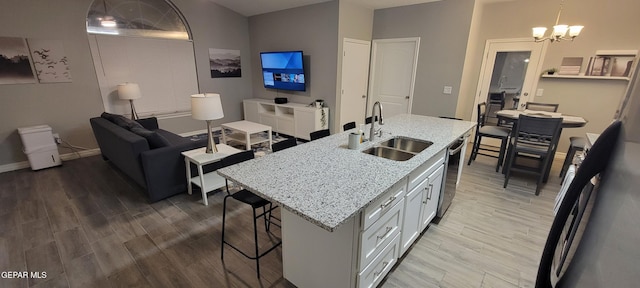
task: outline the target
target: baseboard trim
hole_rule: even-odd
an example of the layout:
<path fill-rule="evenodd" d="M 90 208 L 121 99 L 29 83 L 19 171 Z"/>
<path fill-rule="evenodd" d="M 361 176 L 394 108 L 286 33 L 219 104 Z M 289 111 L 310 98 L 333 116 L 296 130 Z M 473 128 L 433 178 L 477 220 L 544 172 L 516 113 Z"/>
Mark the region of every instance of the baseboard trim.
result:
<path fill-rule="evenodd" d="M 69 153 L 60 155 L 61 161 L 67 161 L 87 157 L 98 155 L 101 153 L 99 148 L 92 149 L 79 151 L 76 153 Z M 0 173 L 8 172 L 23 169 L 30 167 L 29 161 L 22 161 L 8 164 L 0 165 Z"/>

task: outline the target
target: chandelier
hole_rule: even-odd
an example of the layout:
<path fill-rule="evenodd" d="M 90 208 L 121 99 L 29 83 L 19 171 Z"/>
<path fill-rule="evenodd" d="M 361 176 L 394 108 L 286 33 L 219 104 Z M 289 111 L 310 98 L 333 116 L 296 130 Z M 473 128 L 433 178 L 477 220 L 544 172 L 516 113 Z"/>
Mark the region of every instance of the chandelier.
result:
<path fill-rule="evenodd" d="M 532 34 L 534 38 L 535 42 L 539 42 L 547 40 L 550 40 L 551 42 L 563 40 L 574 40 L 580 33 L 584 26 L 579 25 L 575 25 L 571 26 L 563 24 L 558 24 L 561 14 L 563 7 L 564 0 L 561 0 L 560 6 L 552 33 L 547 37 L 545 37 L 546 27 L 536 27 L 532 28 Z M 569 37 L 564 36 L 568 33 Z"/>

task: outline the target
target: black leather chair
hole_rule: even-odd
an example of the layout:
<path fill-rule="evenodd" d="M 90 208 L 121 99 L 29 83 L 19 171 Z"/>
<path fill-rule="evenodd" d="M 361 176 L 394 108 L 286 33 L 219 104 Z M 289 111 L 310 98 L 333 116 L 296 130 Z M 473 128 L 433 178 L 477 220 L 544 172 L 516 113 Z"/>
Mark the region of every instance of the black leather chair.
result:
<path fill-rule="evenodd" d="M 477 155 L 480 155 L 497 158 L 498 162 L 496 166 L 496 172 L 498 172 L 503 162 L 506 148 L 510 133 L 510 129 L 505 127 L 491 126 L 485 125 L 486 117 L 486 103 L 484 102 L 478 104 L 476 132 L 471 154 L 468 162 L 468 166 L 475 160 Z M 501 145 L 499 150 L 487 147 L 481 147 L 481 141 L 483 137 L 487 137 L 501 140 Z M 497 153 L 497 155 L 493 154 L 486 154 L 479 151 L 485 151 L 493 153 Z"/>
<path fill-rule="evenodd" d="M 278 224 L 272 223 L 272 219 L 279 220 L 272 215 L 272 211 L 277 208 L 269 201 L 245 189 L 239 191 L 232 194 L 229 191 L 228 180 L 226 186 L 227 194 L 224 199 L 223 206 L 223 211 L 221 245 L 221 259 L 224 260 L 224 248 L 225 244 L 231 247 L 246 257 L 256 261 L 256 269 L 257 277 L 260 278 L 260 268 L 259 259 L 282 244 L 281 239 L 265 251 L 260 254 L 259 250 L 257 228 L 257 219 L 261 217 L 264 218 L 265 230 L 270 234 L 270 225 L 273 224 L 279 226 Z M 253 257 L 225 240 L 225 235 L 226 212 L 227 200 L 231 198 L 240 202 L 251 206 L 253 213 L 254 245 L 255 249 Z M 255 158 L 253 151 L 249 150 L 228 156 L 221 160 L 221 166 L 226 167 Z M 257 211 L 261 208 L 262 212 Z"/>
<path fill-rule="evenodd" d="M 569 138 L 570 142 L 570 146 L 568 151 L 565 157 L 565 161 L 563 163 L 560 174 L 560 178 L 564 177 L 565 174 L 571 164 L 576 152 L 579 151 L 583 151 L 585 147 L 586 143 L 586 138 L 582 137 L 571 137 Z"/>
<path fill-rule="evenodd" d="M 349 122 L 343 125 L 343 131 L 346 131 L 351 129 L 356 128 L 356 123 L 354 122 Z"/>
<path fill-rule="evenodd" d="M 546 103 L 532 102 L 527 102 L 525 106 L 525 109 L 539 111 L 553 112 L 557 112 L 559 105 L 559 104 Z"/>
<path fill-rule="evenodd" d="M 275 152 L 283 150 L 297 145 L 297 141 L 296 138 L 291 137 L 293 138 L 288 138 L 279 142 L 272 144 L 272 151 Z"/>
<path fill-rule="evenodd" d="M 310 139 L 311 141 L 316 140 L 321 138 L 326 137 L 330 135 L 330 133 L 329 129 L 323 129 L 325 130 L 321 130 L 315 131 L 310 133 Z"/>
<path fill-rule="evenodd" d="M 552 158 L 560 135 L 562 118 L 540 117 L 529 116 L 521 114 L 520 115 L 510 142 L 507 158 L 505 162 L 505 179 L 503 187 L 506 188 L 512 171 L 516 170 L 538 175 L 535 194 L 539 195 L 541 184 L 544 180 L 547 166 Z M 517 159 L 529 159 L 529 161 L 538 162 L 535 166 L 527 165 L 531 163 L 519 163 Z"/>

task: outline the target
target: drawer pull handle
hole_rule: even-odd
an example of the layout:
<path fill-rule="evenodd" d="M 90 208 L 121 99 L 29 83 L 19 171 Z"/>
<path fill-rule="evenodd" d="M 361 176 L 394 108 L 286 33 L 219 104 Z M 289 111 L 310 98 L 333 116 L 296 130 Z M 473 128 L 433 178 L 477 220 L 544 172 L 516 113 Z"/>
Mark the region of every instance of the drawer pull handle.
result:
<path fill-rule="evenodd" d="M 381 209 L 384 209 L 388 207 L 396 198 L 396 196 L 393 196 L 389 198 L 389 200 L 382 204 L 381 205 Z"/>
<path fill-rule="evenodd" d="M 431 200 L 433 188 L 433 184 L 429 184 L 429 190 L 427 198 L 429 200 Z"/>
<path fill-rule="evenodd" d="M 378 272 L 374 272 L 374 277 L 376 277 L 376 278 L 385 270 L 389 263 L 390 262 L 387 261 L 383 262 L 383 266 L 381 270 Z"/>
<path fill-rule="evenodd" d="M 383 239 L 393 230 L 393 227 L 386 227 L 386 230 L 384 234 L 377 236 L 377 238 L 378 240 Z"/>

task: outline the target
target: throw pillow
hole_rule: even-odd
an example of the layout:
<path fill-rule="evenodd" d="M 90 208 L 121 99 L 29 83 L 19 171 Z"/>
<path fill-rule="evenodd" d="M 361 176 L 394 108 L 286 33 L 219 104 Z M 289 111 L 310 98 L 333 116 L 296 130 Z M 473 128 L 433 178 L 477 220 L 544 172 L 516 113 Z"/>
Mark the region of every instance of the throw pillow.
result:
<path fill-rule="evenodd" d="M 168 140 L 166 138 L 159 134 L 154 131 L 151 131 L 146 129 L 142 127 L 133 127 L 130 131 L 146 139 L 151 149 L 159 148 L 169 146 L 170 144 Z"/>
<path fill-rule="evenodd" d="M 108 113 L 107 112 L 103 112 L 101 116 L 101 117 L 106 119 L 119 126 L 128 130 L 130 130 L 135 127 L 138 128 L 144 128 L 141 124 L 134 120 L 132 120 L 121 115 Z"/>

